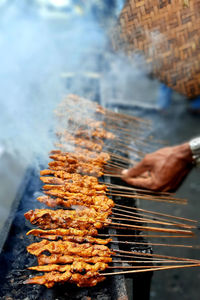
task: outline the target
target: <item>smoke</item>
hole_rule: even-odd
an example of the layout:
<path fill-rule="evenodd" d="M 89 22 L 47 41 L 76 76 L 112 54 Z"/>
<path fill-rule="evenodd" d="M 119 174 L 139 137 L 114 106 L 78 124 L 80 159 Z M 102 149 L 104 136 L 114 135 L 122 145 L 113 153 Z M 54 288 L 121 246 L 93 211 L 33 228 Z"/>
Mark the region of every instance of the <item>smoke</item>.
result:
<path fill-rule="evenodd" d="M 1 92 L 0 103 L 1 109 L 0 128 L 0 136 L 1 144 L 5 147 L 7 152 L 13 155 L 17 155 L 25 160 L 29 160 L 39 153 L 44 152 L 48 149 L 52 140 L 48 138 L 50 130 L 52 126 L 52 112 L 56 102 L 64 90 L 64 87 L 59 78 L 62 65 L 59 54 L 59 50 L 56 48 L 55 39 L 52 34 L 47 25 L 35 18 L 30 18 L 26 13 L 16 6 L 9 8 L 4 13 L 4 17 L 1 23 L 0 50 L 1 62 L 0 74 L 1 80 Z"/>
<path fill-rule="evenodd" d="M 119 105 L 130 106 L 141 106 L 148 107 L 149 103 L 155 101 L 156 97 L 156 87 L 157 81 L 148 79 L 148 73 L 149 71 L 146 65 L 143 57 L 133 53 L 132 57 L 127 57 L 123 52 L 119 52 L 117 53 L 107 53 L 107 61 L 109 61 L 109 67 L 104 73 L 101 84 L 101 92 L 102 104 L 105 106 Z"/>
<path fill-rule="evenodd" d="M 42 158 L 47 157 L 47 152 L 54 147 L 54 127 L 55 123 L 53 111 L 62 99 L 64 95 L 68 93 L 64 73 L 93 71 L 97 70 L 96 52 L 98 48 L 103 47 L 105 38 L 100 28 L 91 15 L 83 16 L 73 14 L 60 19 L 41 18 L 35 11 L 29 10 L 27 6 L 19 6 L 14 2 L 11 6 L 6 6 L 0 12 L 1 16 L 0 21 L 0 55 L 1 59 L 0 76 L 0 103 L 1 113 L 0 120 L 0 146 L 8 153 L 28 163 L 33 159 L 38 157 Z M 82 88 L 78 82 L 72 83 L 80 93 Z"/>
<path fill-rule="evenodd" d="M 6 5 L 0 12 L 0 55 L 1 59 L 0 78 L 0 88 L 1 92 L 0 99 L 1 114 L 0 119 L 0 148 L 19 160 L 28 163 L 39 158 L 43 161 L 48 158 L 48 151 L 54 148 L 55 136 L 55 121 L 54 111 L 67 93 L 75 93 L 101 102 L 105 105 L 110 101 L 124 98 L 131 99 L 134 94 L 132 82 L 136 79 L 138 83 L 146 72 L 143 67 L 143 61 L 136 55 L 131 63 L 125 56 L 110 52 L 107 34 L 113 20 L 112 16 L 118 12 L 124 1 L 111 1 L 114 7 L 104 6 L 101 2 L 100 11 L 92 9 L 95 1 L 87 1 L 87 5 L 80 6 L 78 10 L 73 9 L 61 17 L 49 18 L 41 17 L 39 10 L 28 7 L 29 1 L 21 1 L 27 5 L 19 5 L 19 1 L 13 1 L 11 5 Z M 86 108 L 82 113 L 88 116 Z M 100 13 L 104 14 L 104 18 L 101 19 Z M 131 85 L 131 90 L 126 88 Z M 66 111 L 66 119 L 69 116 Z"/>

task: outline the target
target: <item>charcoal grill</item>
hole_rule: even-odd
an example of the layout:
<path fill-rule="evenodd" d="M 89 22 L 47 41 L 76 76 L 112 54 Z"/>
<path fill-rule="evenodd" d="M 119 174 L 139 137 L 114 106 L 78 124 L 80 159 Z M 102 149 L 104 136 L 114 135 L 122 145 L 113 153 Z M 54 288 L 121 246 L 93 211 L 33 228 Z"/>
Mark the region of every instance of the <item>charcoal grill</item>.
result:
<path fill-rule="evenodd" d="M 112 300 L 141 299 L 149 299 L 150 284 L 152 272 L 143 273 L 132 276 L 132 283 L 128 290 L 131 291 L 132 296 L 128 296 L 125 276 L 120 275 L 114 276 L 108 276 L 106 280 L 94 287 L 88 288 L 78 288 L 74 285 L 68 284 L 57 285 L 51 289 L 38 285 L 27 285 L 23 284 L 24 280 L 32 273 L 26 267 L 36 264 L 36 259 L 26 251 L 26 246 L 35 241 L 34 237 L 26 237 L 26 232 L 32 228 L 32 225 L 28 224 L 24 217 L 24 213 L 30 209 L 41 208 L 45 206 L 35 200 L 34 193 L 41 190 L 42 184 L 39 178 L 39 172 L 30 167 L 27 171 L 16 198 L 13 204 L 9 218 L 0 236 L 0 263 L 1 267 L 0 272 L 0 298 L 7 300 L 29 300 L 34 300 L 38 299 L 42 300 L 53 299 L 71 299 L 69 300 L 78 299 L 86 300 L 93 299 Z M 140 249 L 142 251 L 151 251 L 150 247 L 146 246 Z M 134 250 L 126 245 L 119 249 Z"/>

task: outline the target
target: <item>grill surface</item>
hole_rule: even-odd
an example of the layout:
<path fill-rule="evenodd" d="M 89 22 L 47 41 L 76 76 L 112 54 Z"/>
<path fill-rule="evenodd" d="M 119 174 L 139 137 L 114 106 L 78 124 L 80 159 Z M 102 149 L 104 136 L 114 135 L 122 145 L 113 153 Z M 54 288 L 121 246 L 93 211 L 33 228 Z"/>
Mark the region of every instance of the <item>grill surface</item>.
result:
<path fill-rule="evenodd" d="M 1 242 L 0 247 L 1 251 L 0 260 L 1 267 L 0 272 L 0 298 L 8 300 L 15 299 L 19 300 L 26 299 L 36 300 L 37 299 L 43 300 L 50 299 L 73 299 L 98 299 L 107 300 L 111 299 L 118 300 L 116 299 L 124 300 L 128 299 L 127 289 L 125 283 L 125 277 L 121 275 L 115 276 L 110 276 L 103 282 L 94 287 L 88 288 L 78 288 L 74 285 L 68 284 L 57 285 L 51 289 L 38 285 L 26 285 L 22 283 L 33 273 L 25 268 L 36 264 L 36 258 L 30 255 L 26 250 L 26 246 L 35 241 L 34 237 L 26 237 L 26 232 L 33 227 L 25 220 L 24 215 L 25 212 L 31 209 L 45 207 L 35 199 L 34 193 L 41 190 L 42 184 L 39 178 L 39 174 L 33 169 L 29 169 L 25 177 L 27 179 L 22 182 L 22 186 L 17 197 L 9 219 L 1 235 Z M 133 291 L 134 299 L 141 299 L 142 294 L 144 299 L 149 299 L 149 292 L 151 273 L 145 274 L 140 274 L 136 276 L 132 276 L 133 280 Z M 142 247 L 140 251 L 152 251 L 147 247 Z M 119 249 L 131 250 L 131 248 L 126 245 Z M 129 233 L 125 231 L 127 235 Z"/>

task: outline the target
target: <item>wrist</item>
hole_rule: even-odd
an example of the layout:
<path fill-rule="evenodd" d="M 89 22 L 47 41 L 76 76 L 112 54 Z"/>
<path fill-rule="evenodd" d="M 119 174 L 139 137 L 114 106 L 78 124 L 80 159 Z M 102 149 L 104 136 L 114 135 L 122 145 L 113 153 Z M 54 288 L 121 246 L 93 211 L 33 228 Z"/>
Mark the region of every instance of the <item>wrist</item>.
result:
<path fill-rule="evenodd" d="M 183 144 L 182 143 L 179 147 L 178 145 L 178 151 L 181 158 L 189 163 L 193 163 L 193 154 L 191 150 L 190 144 L 188 142 Z"/>
<path fill-rule="evenodd" d="M 192 139 L 189 143 L 190 148 L 192 153 L 193 159 L 195 164 L 199 166 L 200 164 L 200 137 L 199 137 Z"/>

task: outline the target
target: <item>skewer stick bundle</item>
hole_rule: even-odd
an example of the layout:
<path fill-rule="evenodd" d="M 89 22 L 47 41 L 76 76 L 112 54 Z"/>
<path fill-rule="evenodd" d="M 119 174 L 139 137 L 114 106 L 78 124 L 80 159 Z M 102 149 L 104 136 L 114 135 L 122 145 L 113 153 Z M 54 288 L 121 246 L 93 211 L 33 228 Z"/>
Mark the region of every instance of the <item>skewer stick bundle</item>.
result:
<path fill-rule="evenodd" d="M 200 261 L 183 258 L 113 249 L 116 244 L 135 245 L 135 250 L 140 246 L 148 246 L 148 243 L 142 242 L 141 237 L 190 238 L 194 235 L 192 229 L 196 227 L 196 222 L 193 220 L 145 210 L 114 203 L 110 196 L 117 198 L 141 199 L 149 201 L 183 204 L 187 203 L 184 199 L 180 199 L 171 194 L 163 192 L 156 192 L 107 183 L 106 185 L 99 182 L 98 177 L 121 178 L 121 171 L 130 165 L 135 163 L 145 155 L 142 148 L 151 146 L 151 139 L 144 134 L 151 123 L 139 118 L 112 112 L 95 103 L 74 95 L 69 95 L 59 107 L 56 113 L 61 122 L 57 134 L 57 148 L 50 153 L 49 169 L 41 170 L 41 179 L 44 184 L 43 189 L 45 196 L 38 197 L 39 201 L 54 209 L 36 209 L 25 214 L 26 219 L 38 227 L 29 231 L 26 235 L 34 235 L 42 240 L 28 246 L 27 251 L 38 258 L 38 266 L 30 266 L 29 270 L 44 272 L 43 275 L 32 277 L 24 282 L 28 284 L 42 284 L 49 288 L 57 282 L 67 282 L 74 283 L 80 286 L 93 286 L 102 281 L 108 276 L 113 275 L 192 267 L 200 266 Z M 188 245 L 161 243 L 157 242 L 150 245 L 170 247 L 199 248 Z M 113 234 L 101 234 L 98 230 L 104 227 L 119 229 L 119 233 Z M 92 114 L 93 118 L 80 119 L 80 114 L 87 107 L 87 112 Z M 135 234 L 140 231 L 149 232 L 154 232 L 154 234 Z M 133 234 L 123 234 L 126 229 L 133 231 Z M 130 159 L 123 154 L 131 154 L 134 160 Z M 106 272 L 114 269 L 123 270 L 116 272 Z M 70 117 L 66 121 L 66 112 L 70 113 Z M 130 144 L 134 141 L 134 149 Z M 159 263 L 158 267 L 152 263 Z"/>

